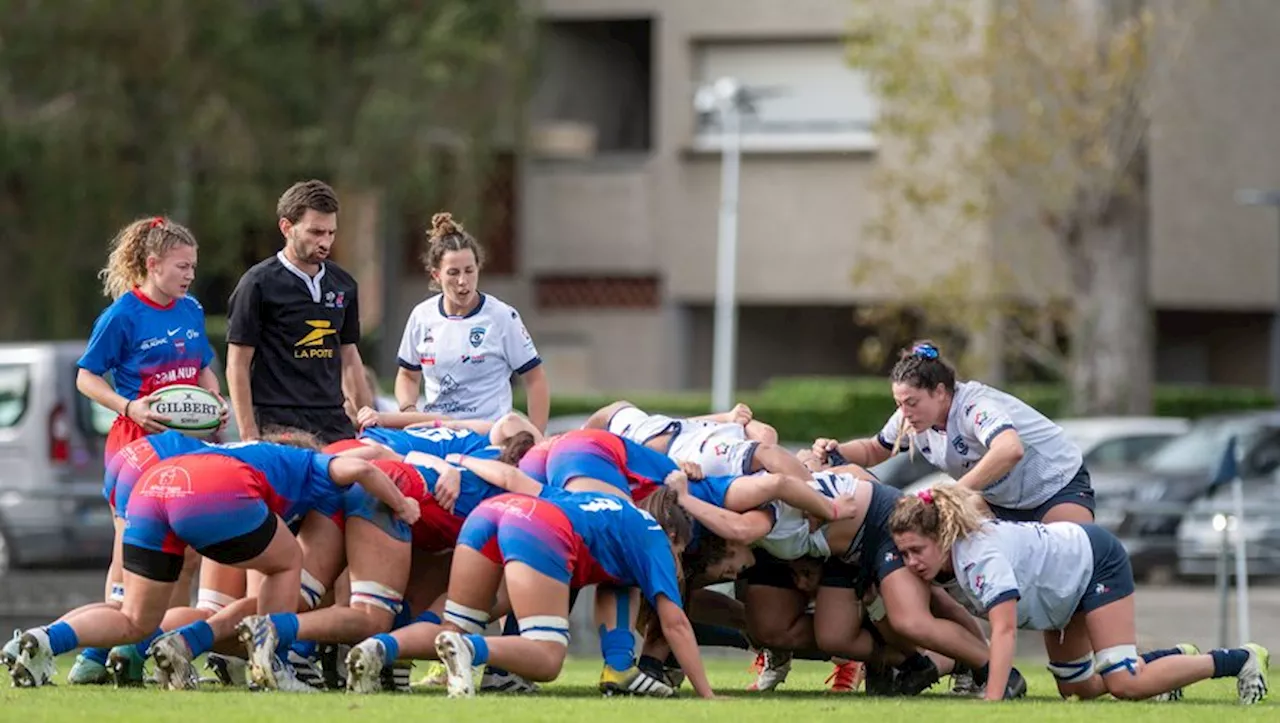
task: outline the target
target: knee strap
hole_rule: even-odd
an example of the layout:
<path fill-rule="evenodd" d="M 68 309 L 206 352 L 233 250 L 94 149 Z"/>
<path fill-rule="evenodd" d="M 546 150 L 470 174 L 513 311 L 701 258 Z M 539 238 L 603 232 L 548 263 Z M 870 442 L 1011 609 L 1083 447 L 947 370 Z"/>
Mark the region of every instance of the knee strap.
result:
<path fill-rule="evenodd" d="M 552 642 L 558 643 L 567 647 L 570 639 L 569 628 L 569 622 L 566 617 L 552 616 L 533 616 L 519 619 L 520 631 L 520 636 L 525 639 Z"/>
<path fill-rule="evenodd" d="M 1096 653 L 1096 662 L 1099 674 L 1103 676 L 1122 670 L 1126 670 L 1132 675 L 1137 673 L 1136 665 L 1139 658 L 1136 645 L 1122 645 L 1105 649 Z"/>
<path fill-rule="evenodd" d="M 1081 683 L 1092 677 L 1095 673 L 1094 655 L 1089 653 L 1078 659 L 1066 662 L 1050 662 L 1047 667 L 1059 683 Z"/>

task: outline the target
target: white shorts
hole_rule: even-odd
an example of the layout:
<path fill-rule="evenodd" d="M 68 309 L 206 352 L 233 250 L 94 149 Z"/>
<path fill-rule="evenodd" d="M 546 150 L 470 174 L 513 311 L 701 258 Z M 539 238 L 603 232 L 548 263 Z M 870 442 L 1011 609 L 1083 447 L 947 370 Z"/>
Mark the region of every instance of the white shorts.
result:
<path fill-rule="evenodd" d="M 678 420 L 664 415 L 650 415 L 638 408 L 631 406 L 619 410 L 609 419 L 607 431 L 631 441 L 642 445 L 651 439 L 667 432 L 678 432 L 682 423 Z"/>
<path fill-rule="evenodd" d="M 697 463 L 705 477 L 718 477 L 751 475 L 755 451 L 760 443 L 747 439 L 744 427 L 737 424 L 690 420 L 686 420 L 671 444 L 668 454 L 672 459 Z"/>

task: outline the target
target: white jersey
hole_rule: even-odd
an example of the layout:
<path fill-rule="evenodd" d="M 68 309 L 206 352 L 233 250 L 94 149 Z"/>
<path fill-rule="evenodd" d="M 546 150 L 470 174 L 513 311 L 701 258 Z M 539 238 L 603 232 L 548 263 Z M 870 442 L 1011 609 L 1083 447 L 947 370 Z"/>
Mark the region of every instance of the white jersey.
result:
<path fill-rule="evenodd" d="M 774 515 L 774 524 L 769 534 L 754 544 L 779 560 L 792 560 L 804 557 L 829 557 L 831 552 L 825 536 L 824 528 L 811 532 L 808 520 L 802 510 L 777 499 L 769 505 Z M 859 482 L 852 474 L 842 473 L 817 472 L 806 482 L 815 490 L 829 498 L 852 494 Z"/>
<path fill-rule="evenodd" d="M 957 541 L 952 550 L 955 580 L 943 585 L 949 594 L 975 615 L 985 618 L 991 607 L 1008 600 L 1017 600 L 1017 623 L 1019 628 L 1044 631 L 1065 629 L 1078 608 L 1093 574 L 1093 550 L 1085 529 L 1076 523 L 1062 522 L 1048 524 L 989 521 L 977 532 Z"/>
<path fill-rule="evenodd" d="M 1023 457 L 1006 476 L 985 488 L 982 493 L 987 503 L 1011 509 L 1034 509 L 1050 499 L 1073 479 L 1084 462 L 1078 447 L 1067 439 L 1062 429 L 1024 402 L 1004 392 L 973 381 L 957 382 L 945 431 L 931 428 L 920 434 L 909 429 L 899 444 L 900 451 L 907 449 L 908 437 L 912 438 L 916 450 L 935 466 L 958 480 L 983 458 L 995 436 L 1008 429 L 1016 430 L 1024 450 Z M 902 423 L 902 413 L 899 409 L 890 418 L 878 436 L 878 441 L 887 449 L 893 449 Z"/>
<path fill-rule="evenodd" d="M 438 294 L 417 305 L 409 315 L 398 353 L 399 364 L 404 368 L 422 373 L 425 401 L 422 410 L 461 419 L 495 420 L 512 410 L 511 372 L 526 373 L 541 363 L 536 347 L 515 309 L 495 297 L 481 294 L 479 305 L 465 317 L 453 317 L 445 314 L 443 296 Z"/>
<path fill-rule="evenodd" d="M 668 432 L 675 434 L 666 453 L 672 460 L 697 463 L 706 478 L 750 475 L 754 452 L 759 443 L 747 438 L 745 428 L 740 424 L 691 419 L 679 419 L 663 415 L 650 415 L 635 407 L 626 407 L 616 412 L 608 422 L 608 431 L 629 440 L 643 445 L 652 438 Z"/>

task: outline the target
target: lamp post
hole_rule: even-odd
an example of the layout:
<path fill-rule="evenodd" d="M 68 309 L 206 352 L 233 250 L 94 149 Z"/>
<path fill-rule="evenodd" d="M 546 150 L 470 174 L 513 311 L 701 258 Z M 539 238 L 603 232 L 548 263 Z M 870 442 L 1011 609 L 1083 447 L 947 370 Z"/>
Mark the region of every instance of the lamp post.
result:
<path fill-rule="evenodd" d="M 1280 294 L 1278 294 L 1275 309 L 1272 316 L 1270 337 L 1269 386 L 1276 399 L 1280 401 Z M 1235 199 L 1240 205 L 1257 206 L 1268 206 L 1280 209 L 1280 190 L 1241 189 L 1236 192 Z"/>

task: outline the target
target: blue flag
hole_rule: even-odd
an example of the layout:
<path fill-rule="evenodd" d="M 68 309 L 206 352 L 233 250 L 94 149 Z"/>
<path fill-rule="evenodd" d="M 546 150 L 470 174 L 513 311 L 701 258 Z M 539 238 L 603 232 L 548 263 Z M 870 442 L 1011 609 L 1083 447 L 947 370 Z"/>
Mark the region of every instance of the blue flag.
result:
<path fill-rule="evenodd" d="M 1236 479 L 1238 475 L 1237 456 L 1237 438 L 1233 435 L 1229 440 L 1221 459 L 1211 481 L 1210 489 L 1226 484 Z"/>

